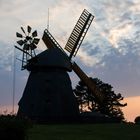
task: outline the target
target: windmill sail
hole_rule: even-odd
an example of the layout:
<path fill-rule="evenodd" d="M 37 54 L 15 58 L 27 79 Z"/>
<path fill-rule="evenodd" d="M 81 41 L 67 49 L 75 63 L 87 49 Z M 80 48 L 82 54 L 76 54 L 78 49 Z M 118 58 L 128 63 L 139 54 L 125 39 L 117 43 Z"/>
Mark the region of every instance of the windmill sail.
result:
<path fill-rule="evenodd" d="M 63 51 L 65 53 L 61 46 L 59 44 L 51 34 L 47 29 L 45 29 L 42 39 L 47 47 L 48 49 L 53 47 L 57 47 Z"/>
<path fill-rule="evenodd" d="M 104 99 L 104 95 L 101 93 L 99 89 L 96 85 L 97 84 L 92 81 L 91 82 L 91 78 L 90 80 L 89 78 L 82 70 L 75 62 L 72 64 L 72 68 L 73 70 L 78 76 L 86 85 L 92 92 L 92 93 L 95 97 L 98 102 L 98 103 L 102 103 Z"/>
<path fill-rule="evenodd" d="M 72 69 L 77 75 L 86 85 L 92 92 L 92 93 L 95 97 L 96 99 L 99 103 L 103 103 L 102 102 L 104 98 L 104 96 L 96 86 L 96 84 L 92 81 L 91 80 L 82 70 L 75 62 L 73 63 L 71 63 Z M 48 49 L 53 48 L 57 48 L 57 47 L 59 48 L 65 53 L 61 46 L 59 44 L 54 38 L 48 30 L 46 29 L 44 32 L 43 38 L 42 38 L 44 42 Z"/>
<path fill-rule="evenodd" d="M 90 26 L 94 17 L 93 15 L 86 10 L 84 8 L 84 10 L 81 15 L 74 28 L 69 38 L 67 44 L 66 42 L 65 48 L 70 54 L 69 58 L 71 59 L 73 55 L 74 56 L 75 56 L 85 36 L 88 30 L 88 29 Z"/>

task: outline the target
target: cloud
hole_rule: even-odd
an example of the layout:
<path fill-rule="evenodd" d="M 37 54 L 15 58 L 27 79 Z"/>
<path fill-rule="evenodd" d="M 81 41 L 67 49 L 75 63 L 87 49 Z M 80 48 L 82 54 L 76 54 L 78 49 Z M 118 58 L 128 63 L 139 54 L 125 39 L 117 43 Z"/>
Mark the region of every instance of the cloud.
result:
<path fill-rule="evenodd" d="M 114 85 L 116 91 L 117 90 L 118 92 L 122 92 L 122 94 L 126 96 L 139 95 L 139 86 L 140 74 L 139 70 L 140 66 L 140 59 L 139 55 L 134 51 L 134 48 L 132 52 L 133 45 L 134 46 L 136 45 L 126 40 L 125 43 L 127 51 L 123 54 L 123 53 L 116 49 L 112 48 L 109 55 L 105 55 L 100 62 L 93 67 L 92 67 L 90 72 L 93 72 L 98 76 L 104 81 Z"/>
<path fill-rule="evenodd" d="M 104 56 L 110 56 L 110 53 L 112 53 L 112 48 L 114 48 L 114 50 L 118 51 L 123 55 L 128 52 L 128 48 L 130 47 L 130 44 L 134 46 L 130 50 L 138 54 L 139 53 L 140 35 L 140 27 L 139 25 L 140 21 L 138 17 L 139 17 L 140 11 L 140 1 L 136 1 L 126 0 L 122 2 L 121 0 L 115 1 L 110 0 L 108 1 L 104 0 L 100 0 L 98 1 L 90 2 L 92 1 L 85 2 L 90 8 L 91 12 L 92 10 L 95 16 L 95 20 L 93 20 L 93 24 L 92 24 L 87 37 L 86 37 L 84 41 L 85 43 L 82 47 L 84 47 L 80 50 L 85 52 L 81 52 L 78 54 L 82 54 L 80 57 L 85 64 L 89 65 L 89 61 L 86 61 L 86 60 L 88 56 L 88 60 L 91 59 L 89 60 L 95 59 L 96 62 L 102 61 L 104 58 Z M 90 55 L 95 52 L 91 51 L 98 47 L 100 51 L 95 55 L 96 54 Z M 90 61 L 90 66 L 94 66 L 98 63 L 92 63 L 92 61 Z M 86 44 L 87 42 L 92 45 L 86 49 L 87 45 Z M 85 54 L 85 60 L 83 54 Z"/>
<path fill-rule="evenodd" d="M 98 63 L 99 63 L 99 59 L 97 58 L 92 56 L 92 57 L 89 55 L 88 54 L 85 50 L 84 52 L 83 49 L 80 49 L 78 53 L 79 59 L 84 63 L 86 63 L 86 65 L 91 67 L 92 66 Z"/>
<path fill-rule="evenodd" d="M 65 46 L 66 42 L 68 39 L 72 30 L 74 27 L 79 17 L 83 10 L 84 9 L 88 7 L 85 5 L 79 0 L 61 0 L 59 3 L 50 9 L 50 27 L 49 29 L 50 31 L 55 37 L 62 46 L 63 47 Z"/>
<path fill-rule="evenodd" d="M 118 46 L 119 48 L 118 43 L 122 37 L 123 38 L 125 35 L 125 38 L 129 37 L 130 32 L 131 34 L 132 29 L 132 25 L 130 24 L 123 24 L 125 25 L 121 25 L 121 27 L 117 27 L 116 29 L 113 29 L 110 31 L 108 37 L 109 35 L 109 41 L 112 45 L 113 46 L 116 48 L 118 48 Z"/>

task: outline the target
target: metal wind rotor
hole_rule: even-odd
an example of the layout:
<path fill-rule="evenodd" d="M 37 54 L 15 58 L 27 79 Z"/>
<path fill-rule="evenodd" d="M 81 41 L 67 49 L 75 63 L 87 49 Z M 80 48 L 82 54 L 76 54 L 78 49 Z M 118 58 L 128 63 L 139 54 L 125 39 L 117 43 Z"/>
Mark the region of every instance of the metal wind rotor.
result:
<path fill-rule="evenodd" d="M 25 67 L 27 64 L 28 60 L 35 56 L 36 56 L 35 49 L 37 48 L 37 44 L 38 44 L 40 39 L 38 38 L 37 37 L 37 32 L 36 30 L 32 32 L 32 29 L 28 24 L 26 32 L 25 30 L 22 26 L 21 29 L 23 33 L 23 34 L 16 32 L 16 36 L 21 39 L 17 41 L 17 43 L 20 47 L 15 46 L 16 48 L 23 52 L 22 63 L 22 69 L 25 69 Z"/>

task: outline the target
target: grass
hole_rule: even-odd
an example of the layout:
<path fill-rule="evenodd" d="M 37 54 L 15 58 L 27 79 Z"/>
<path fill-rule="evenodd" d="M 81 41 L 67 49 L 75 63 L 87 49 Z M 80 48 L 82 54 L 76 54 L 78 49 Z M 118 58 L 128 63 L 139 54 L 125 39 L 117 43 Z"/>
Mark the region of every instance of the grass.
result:
<path fill-rule="evenodd" d="M 140 139 L 140 125 L 120 124 L 67 124 L 63 125 L 35 125 L 28 131 L 29 139 L 30 140 L 126 140 L 131 140 L 136 139 L 136 140 Z"/>

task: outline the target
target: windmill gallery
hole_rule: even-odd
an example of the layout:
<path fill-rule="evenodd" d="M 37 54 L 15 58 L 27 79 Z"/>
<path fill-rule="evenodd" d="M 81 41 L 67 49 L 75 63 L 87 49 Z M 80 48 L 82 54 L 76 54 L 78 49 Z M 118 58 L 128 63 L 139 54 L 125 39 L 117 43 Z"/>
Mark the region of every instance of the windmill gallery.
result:
<path fill-rule="evenodd" d="M 83 11 L 74 28 L 64 48 L 69 54 L 66 53 L 58 43 L 47 29 L 45 29 L 42 39 L 44 42 L 47 48 L 46 50 L 37 55 L 36 56 L 35 50 L 39 41 L 37 37 L 37 32 L 35 31 L 31 33 L 32 29 L 30 26 L 27 26 L 27 34 L 23 27 L 20 28 L 25 35 L 24 37 L 21 33 L 16 33 L 17 37 L 22 39 L 16 42 L 21 47 L 15 46 L 19 50 L 23 53 L 21 70 L 27 69 L 30 73 L 23 95 L 19 102 L 18 116 L 30 118 L 31 120 L 44 121 L 51 121 L 74 120 L 78 118 L 79 114 L 79 110 L 78 105 L 74 96 L 69 76 L 67 72 L 71 72 L 73 70 L 92 92 L 98 103 L 102 103 L 104 99 L 104 95 L 100 91 L 94 82 L 90 80 L 90 79 L 81 69 L 76 63 L 71 61 L 78 51 L 83 40 L 93 20 L 94 16 L 86 10 Z"/>

